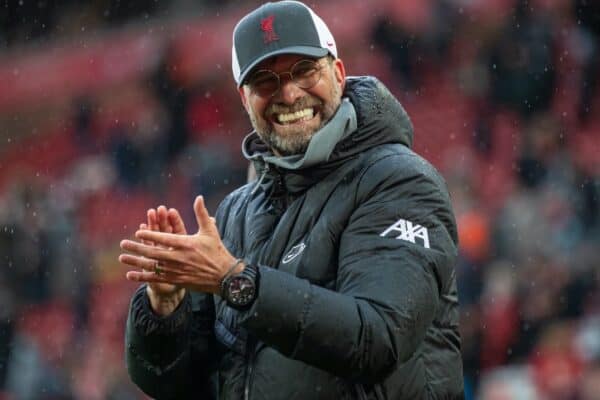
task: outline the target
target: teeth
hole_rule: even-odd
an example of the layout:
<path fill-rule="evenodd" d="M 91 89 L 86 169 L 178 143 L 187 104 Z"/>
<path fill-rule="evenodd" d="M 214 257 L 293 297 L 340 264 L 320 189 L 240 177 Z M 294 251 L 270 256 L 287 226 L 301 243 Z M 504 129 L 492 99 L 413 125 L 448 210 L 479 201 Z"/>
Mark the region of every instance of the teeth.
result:
<path fill-rule="evenodd" d="M 277 116 L 278 122 L 283 123 L 287 123 L 301 119 L 309 119 L 313 117 L 313 109 L 311 108 L 307 108 L 302 110 L 294 112 L 295 113 L 279 114 Z"/>

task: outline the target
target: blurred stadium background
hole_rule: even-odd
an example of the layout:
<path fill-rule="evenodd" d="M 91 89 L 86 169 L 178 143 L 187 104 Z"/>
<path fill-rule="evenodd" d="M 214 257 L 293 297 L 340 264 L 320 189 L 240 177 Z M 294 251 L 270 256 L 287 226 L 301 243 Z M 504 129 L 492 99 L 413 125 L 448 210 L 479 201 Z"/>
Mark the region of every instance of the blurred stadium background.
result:
<path fill-rule="evenodd" d="M 246 163 L 240 152 L 240 140 L 251 129 L 240 103 L 230 71 L 230 34 L 237 19 L 259 2 L 235 0 L 101 0 L 86 2 L 71 0 L 1 0 L 0 13 L 0 400 L 75 399 L 145 399 L 129 381 L 123 363 L 123 326 L 129 298 L 136 286 L 124 280 L 125 269 L 117 261 L 119 239 L 131 236 L 149 208 L 163 203 L 181 210 L 193 228 L 192 202 L 195 194 L 205 194 L 212 212 L 225 193 L 246 180 Z M 399 97 L 414 122 L 416 149 L 443 172 L 452 194 L 460 231 L 459 279 L 466 399 L 600 399 L 600 167 L 600 2 L 593 0 L 316 0 L 308 2 L 329 22 L 350 75 L 375 74 Z"/>

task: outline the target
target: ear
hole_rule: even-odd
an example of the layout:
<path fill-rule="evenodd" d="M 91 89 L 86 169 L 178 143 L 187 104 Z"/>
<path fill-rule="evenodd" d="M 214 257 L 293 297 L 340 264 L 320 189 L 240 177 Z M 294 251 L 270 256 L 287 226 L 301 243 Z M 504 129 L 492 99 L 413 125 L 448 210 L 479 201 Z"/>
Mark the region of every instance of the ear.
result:
<path fill-rule="evenodd" d="M 342 60 L 338 58 L 334 60 L 334 67 L 333 65 L 334 75 L 336 80 L 340 86 L 343 93 L 345 86 L 346 74 L 344 65 Z"/>
<path fill-rule="evenodd" d="M 243 105 L 246 110 L 248 110 L 248 103 L 246 87 L 245 86 L 241 86 L 238 90 Z"/>

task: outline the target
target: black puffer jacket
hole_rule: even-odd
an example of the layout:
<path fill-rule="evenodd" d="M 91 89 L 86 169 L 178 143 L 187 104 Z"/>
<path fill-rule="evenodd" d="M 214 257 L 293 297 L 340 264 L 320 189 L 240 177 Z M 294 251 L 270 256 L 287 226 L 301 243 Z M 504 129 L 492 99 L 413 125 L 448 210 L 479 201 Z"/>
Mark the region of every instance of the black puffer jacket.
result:
<path fill-rule="evenodd" d="M 260 267 L 260 294 L 250 310 L 241 313 L 230 308 L 219 298 L 198 293 L 187 294 L 179 308 L 168 318 L 158 318 L 151 312 L 143 288 L 138 289 L 132 300 L 126 335 L 127 366 L 133 381 L 151 396 L 161 399 L 400 399 L 453 399 L 462 397 L 462 367 L 458 329 L 458 305 L 454 268 L 457 240 L 456 227 L 445 184 L 433 167 L 410 149 L 413 129 L 404 110 L 382 84 L 373 78 L 348 78 L 345 95 L 353 106 L 356 129 L 340 140 L 325 160 L 308 167 L 287 169 L 266 162 L 272 159 L 256 135 L 250 135 L 243 144 L 246 155 L 254 161 L 261 179 L 237 190 L 224 200 L 215 216 L 224 242 L 232 254 Z"/>

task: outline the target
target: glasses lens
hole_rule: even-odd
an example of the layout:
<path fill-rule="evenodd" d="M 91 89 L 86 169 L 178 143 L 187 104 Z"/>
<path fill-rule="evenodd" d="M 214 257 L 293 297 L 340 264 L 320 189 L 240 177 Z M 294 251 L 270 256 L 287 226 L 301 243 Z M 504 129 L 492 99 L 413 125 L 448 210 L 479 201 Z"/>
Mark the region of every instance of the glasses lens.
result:
<path fill-rule="evenodd" d="M 293 79 L 297 86 L 301 88 L 306 89 L 313 87 L 319 80 L 321 75 L 321 70 L 319 65 L 316 61 L 308 60 L 301 60 L 293 66 L 290 72 Z"/>
<path fill-rule="evenodd" d="M 249 85 L 252 91 L 262 96 L 270 96 L 278 90 L 279 86 L 279 77 L 274 72 L 266 70 L 262 70 L 255 73 L 249 81 Z"/>

